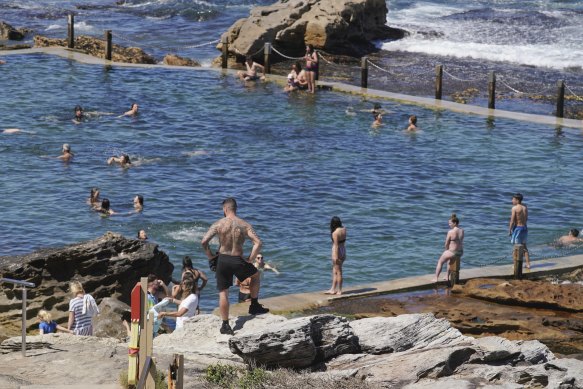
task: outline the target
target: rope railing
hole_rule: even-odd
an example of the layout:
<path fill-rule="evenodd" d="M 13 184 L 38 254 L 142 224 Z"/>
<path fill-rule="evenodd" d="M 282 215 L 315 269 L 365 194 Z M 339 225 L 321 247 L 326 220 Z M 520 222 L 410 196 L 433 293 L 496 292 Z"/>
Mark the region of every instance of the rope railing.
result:
<path fill-rule="evenodd" d="M 476 82 L 484 80 L 484 77 L 477 78 L 473 79 L 463 79 L 455 76 L 446 70 L 445 66 L 443 69 L 443 72 L 451 78 L 457 81 L 464 82 Z"/>
<path fill-rule="evenodd" d="M 566 84 L 565 83 L 565 88 L 575 97 L 577 101 L 583 101 L 583 97 L 579 96 L 573 92 L 571 88 Z"/>
<path fill-rule="evenodd" d="M 271 45 L 273 51 L 282 57 L 291 60 L 301 60 L 305 58 L 303 57 L 294 57 L 288 56 L 282 53 L 278 50 L 272 45 L 272 47 Z"/>
<path fill-rule="evenodd" d="M 161 46 L 153 44 L 149 44 L 145 47 L 153 48 L 161 50 L 177 50 L 190 49 L 202 47 L 219 43 L 221 39 L 217 39 L 212 41 L 196 44 L 180 46 L 169 47 L 165 46 Z M 116 38 L 129 43 L 133 45 L 140 46 L 144 46 L 143 43 L 133 40 L 119 33 L 113 33 L 112 31 L 112 35 Z"/>
<path fill-rule="evenodd" d="M 387 69 L 385 69 L 376 64 L 368 59 L 367 58 L 367 63 L 377 69 L 383 72 L 391 75 L 395 77 L 407 77 L 407 75 L 403 74 L 395 73 Z"/>
<path fill-rule="evenodd" d="M 514 88 L 504 81 L 504 79 L 500 76 L 498 76 L 498 80 L 501 84 L 515 93 L 523 95 L 527 93 L 523 92 L 522 92 Z"/>

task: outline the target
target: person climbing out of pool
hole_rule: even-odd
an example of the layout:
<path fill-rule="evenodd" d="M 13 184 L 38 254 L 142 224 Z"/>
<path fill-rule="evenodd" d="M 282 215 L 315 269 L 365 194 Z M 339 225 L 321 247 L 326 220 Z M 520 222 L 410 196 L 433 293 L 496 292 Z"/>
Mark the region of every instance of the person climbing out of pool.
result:
<path fill-rule="evenodd" d="M 107 161 L 107 164 L 110 165 L 114 163 L 118 163 L 121 167 L 127 168 L 131 167 L 131 161 L 129 155 L 125 154 L 123 154 L 118 157 L 114 156 L 110 157 Z"/>
<path fill-rule="evenodd" d="M 65 162 L 69 162 L 73 157 L 75 155 L 71 152 L 71 148 L 69 144 L 65 143 L 62 147 L 62 155 L 56 158 L 60 159 Z"/>
<path fill-rule="evenodd" d="M 237 74 L 241 80 L 248 81 L 255 81 L 260 79 L 263 80 L 265 79 L 265 70 L 263 66 L 253 61 L 252 56 L 247 56 L 245 62 L 246 72 L 239 71 Z M 261 76 L 257 75 L 259 71 L 263 75 Z"/>
<path fill-rule="evenodd" d="M 454 212 L 448 222 L 450 230 L 446 236 L 445 245 L 445 249 L 438 261 L 436 268 L 434 282 L 437 282 L 443 266 L 447 262 L 449 265 L 449 261 L 455 257 L 461 257 L 463 254 L 463 250 L 464 230 L 459 227 L 459 220 Z M 449 278 L 449 271 L 448 276 Z"/>
<path fill-rule="evenodd" d="M 122 116 L 134 116 L 138 115 L 139 111 L 139 107 L 137 103 L 133 103 L 131 106 L 130 110 L 125 112 Z"/>
<path fill-rule="evenodd" d="M 513 206 L 511 210 L 511 215 L 509 225 L 509 235 L 511 238 L 511 243 L 515 245 L 523 245 L 524 249 L 524 254 L 525 266 L 528 270 L 530 267 L 530 260 L 527 245 L 528 230 L 527 228 L 528 210 L 526 205 L 522 204 L 523 196 L 521 193 L 515 193 L 512 198 L 512 202 Z"/>
<path fill-rule="evenodd" d="M 411 115 L 409 118 L 407 131 L 415 131 L 418 129 L 416 125 L 417 123 L 417 118 L 415 115 Z"/>
<path fill-rule="evenodd" d="M 203 238 L 201 243 L 210 262 L 216 257 L 209 247 L 210 240 L 217 234 L 219 238 L 219 253 L 216 270 L 217 289 L 219 290 L 219 309 L 222 322 L 220 333 L 233 335 L 233 331 L 229 324 L 229 302 L 228 297 L 229 287 L 233 285 L 233 275 L 241 282 L 251 276 L 250 292 L 251 300 L 248 313 L 252 315 L 268 313 L 269 309 L 263 307 L 258 301 L 260 282 L 258 270 L 250 261 L 254 260 L 259 253 L 262 246 L 262 242 L 252 226 L 247 222 L 237 216 L 237 204 L 235 198 L 229 197 L 222 202 L 224 217 L 212 224 L 208 231 Z M 250 255 L 247 260 L 243 258 L 243 246 L 247 237 L 253 244 Z"/>

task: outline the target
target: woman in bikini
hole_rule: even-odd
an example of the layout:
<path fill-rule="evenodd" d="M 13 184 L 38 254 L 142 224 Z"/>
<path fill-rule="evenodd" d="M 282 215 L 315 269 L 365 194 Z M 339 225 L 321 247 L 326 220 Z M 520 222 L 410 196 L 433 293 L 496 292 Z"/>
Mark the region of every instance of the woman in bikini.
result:
<path fill-rule="evenodd" d="M 306 47 L 306 53 L 305 55 L 306 65 L 305 69 L 306 73 L 306 77 L 308 82 L 308 93 L 315 93 L 315 75 L 318 70 L 318 56 L 313 47 L 313 45 L 309 44 Z"/>
<path fill-rule="evenodd" d="M 343 280 L 342 275 L 342 265 L 346 258 L 346 250 L 345 245 L 347 233 L 346 228 L 343 227 L 340 217 L 335 216 L 331 219 L 330 226 L 332 245 L 332 285 L 330 289 L 324 293 L 327 294 L 331 294 L 342 295 L 342 284 Z"/>
<path fill-rule="evenodd" d="M 446 236 L 445 246 L 445 250 L 439 259 L 436 268 L 434 281 L 438 283 L 438 278 L 441 272 L 443 264 L 447 262 L 449 265 L 449 261 L 455 257 L 461 257 L 463 254 L 463 248 L 464 230 L 459 227 L 459 220 L 455 214 L 452 214 L 448 222 L 450 229 Z"/>
<path fill-rule="evenodd" d="M 197 296 L 200 303 L 200 293 L 207 283 L 208 279 L 205 273 L 200 270 L 193 267 L 192 259 L 188 256 L 184 256 L 182 264 L 183 262 L 182 275 L 181 280 L 183 280 L 187 277 L 191 277 L 194 283 L 194 292 Z M 177 298 L 182 292 L 181 287 L 181 283 L 175 283 L 175 284 L 172 290 L 172 297 Z M 198 282 L 199 278 L 201 280 L 201 284 L 202 285 L 198 286 Z M 197 305 L 197 313 L 200 313 L 199 307 Z"/>

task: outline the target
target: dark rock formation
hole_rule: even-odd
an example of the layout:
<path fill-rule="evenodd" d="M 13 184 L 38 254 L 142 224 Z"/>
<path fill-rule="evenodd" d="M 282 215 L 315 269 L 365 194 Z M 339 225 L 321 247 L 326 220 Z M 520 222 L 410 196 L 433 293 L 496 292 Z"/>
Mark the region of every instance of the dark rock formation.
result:
<path fill-rule="evenodd" d="M 23 40 L 26 34 L 31 31 L 27 29 L 17 29 L 7 23 L 0 21 L 0 39 L 6 40 Z"/>
<path fill-rule="evenodd" d="M 159 251 L 157 245 L 137 240 L 127 239 L 118 234 L 108 232 L 103 236 L 94 240 L 58 248 L 43 249 L 27 255 L 0 257 L 0 272 L 3 277 L 34 282 L 36 287 L 28 290 L 28 319 L 29 329 L 37 328 L 35 317 L 39 309 L 45 309 L 51 312 L 54 320 L 64 324 L 68 315 L 68 304 L 71 297 L 68 290 L 68 281 L 79 280 L 84 287 L 99 303 L 103 297 L 112 297 L 129 304 L 130 292 L 140 278 L 151 273 L 156 274 L 166 282 L 170 281 L 173 268 L 166 253 Z M 0 284 L 0 330 L 7 335 L 19 333 L 21 316 L 21 290 L 10 284 Z"/>
<path fill-rule="evenodd" d="M 164 64 L 174 66 L 182 66 L 201 67 L 200 63 L 196 61 L 189 58 L 180 57 L 180 56 L 172 54 L 168 54 L 164 57 L 163 62 Z"/>
<path fill-rule="evenodd" d="M 125 339 L 128 335 L 126 330 L 122 323 L 122 319 L 126 320 L 129 324 L 131 320 L 130 316 L 131 306 L 113 298 L 107 297 L 102 299 L 99 305 L 100 314 L 93 319 L 93 334 L 98 337 L 108 337 L 120 339 Z"/>
<path fill-rule="evenodd" d="M 136 47 L 124 47 L 119 45 L 113 44 L 112 51 L 112 61 L 128 63 L 155 64 L 156 60 L 141 49 Z M 105 58 L 105 41 L 97 38 L 86 36 L 79 36 L 75 38 L 75 49 L 82 51 L 90 55 L 101 58 Z M 45 47 L 54 46 L 67 47 L 67 43 L 66 39 L 59 39 L 49 38 L 38 35 L 34 37 L 34 47 Z"/>
<path fill-rule="evenodd" d="M 334 54 L 344 54 L 354 56 L 360 56 L 377 50 L 371 41 L 377 40 L 399 39 L 406 35 L 405 31 L 386 26 L 386 16 L 388 12 L 385 0 L 281 0 L 271 6 L 255 7 L 247 19 L 241 19 L 234 23 L 223 36 L 229 39 L 229 52 L 235 55 L 251 55 L 261 50 L 266 42 L 272 43 L 276 49 L 288 56 L 297 57 L 304 55 L 306 44 L 313 44 L 315 48 Z M 223 45 L 219 44 L 216 48 L 221 49 Z"/>

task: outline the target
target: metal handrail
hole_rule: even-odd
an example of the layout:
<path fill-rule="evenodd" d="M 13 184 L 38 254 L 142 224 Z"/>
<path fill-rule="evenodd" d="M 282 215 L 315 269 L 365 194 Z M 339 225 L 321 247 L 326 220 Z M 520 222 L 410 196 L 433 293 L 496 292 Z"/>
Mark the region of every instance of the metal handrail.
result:
<path fill-rule="evenodd" d="M 25 281 L 17 280 L 6 278 L 0 278 L 0 283 L 11 283 L 22 287 L 22 356 L 26 358 L 26 313 L 27 287 L 33 288 L 37 286 L 33 283 Z"/>

